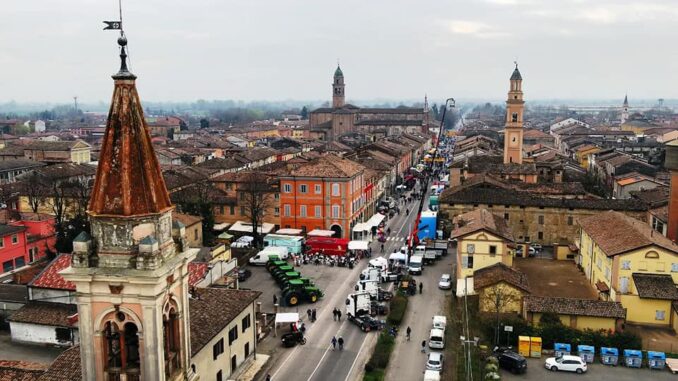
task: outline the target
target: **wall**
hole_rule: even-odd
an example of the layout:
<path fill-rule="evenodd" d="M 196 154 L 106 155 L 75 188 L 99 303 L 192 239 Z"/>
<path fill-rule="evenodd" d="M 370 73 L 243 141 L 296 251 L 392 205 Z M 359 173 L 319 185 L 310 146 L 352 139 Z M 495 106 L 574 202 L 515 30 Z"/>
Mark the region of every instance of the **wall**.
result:
<path fill-rule="evenodd" d="M 627 314 L 626 321 L 633 323 L 646 324 L 651 325 L 670 326 L 670 319 L 672 311 L 671 305 L 671 301 L 666 300 L 648 299 L 639 298 L 637 295 L 621 295 L 620 297 L 622 305 L 627 309 Z M 656 310 L 665 311 L 664 320 L 655 320 Z"/>
<path fill-rule="evenodd" d="M 54 303 L 77 304 L 75 290 L 72 291 L 42 288 L 28 286 L 28 299 L 38 301 L 48 301 Z"/>
<path fill-rule="evenodd" d="M 496 307 L 495 303 L 497 294 L 507 295 L 500 309 L 500 313 L 515 313 L 520 314 L 522 310 L 522 299 L 526 294 L 525 292 L 503 282 L 496 285 L 486 287 L 478 291 L 479 297 L 479 308 L 481 312 L 491 312 L 496 313 Z M 495 286 L 499 290 L 497 291 L 493 290 Z"/>
<path fill-rule="evenodd" d="M 466 277 L 472 277 L 474 271 L 502 262 L 508 266 L 512 266 L 513 258 L 513 254 L 508 248 L 504 239 L 484 231 L 471 234 L 459 239 L 457 250 L 457 279 L 462 279 Z M 464 269 L 462 265 L 464 256 L 473 256 L 473 267 Z M 473 255 L 468 253 L 468 245 L 471 244 L 475 246 Z M 496 254 L 491 256 L 490 252 L 490 246 L 496 246 Z"/>
<path fill-rule="evenodd" d="M 29 259 L 27 253 L 26 236 L 25 231 L 21 231 L 14 234 L 7 235 L 0 238 L 3 242 L 3 246 L 0 250 L 0 274 L 4 272 L 4 264 L 11 262 L 13 267 L 9 271 L 25 266 L 29 263 Z M 17 237 L 17 243 L 12 243 L 12 238 L 15 234 Z M 18 263 L 16 258 L 23 258 L 24 264 Z"/>
<path fill-rule="evenodd" d="M 11 338 L 13 342 L 29 343 L 34 344 L 47 344 L 62 345 L 66 344 L 70 345 L 72 343 L 65 343 L 59 342 L 56 338 L 56 326 L 51 326 L 14 322 L 10 322 Z M 73 328 L 73 336 L 75 344 L 79 343 L 79 336 L 77 328 Z"/>
<path fill-rule="evenodd" d="M 256 346 L 255 327 L 256 322 L 254 304 L 252 304 L 242 312 L 225 328 L 211 340 L 191 358 L 191 364 L 195 365 L 196 371 L 201 380 L 215 380 L 217 372 L 221 370 L 224 381 L 228 379 L 236 369 L 231 369 L 231 358 L 235 354 L 238 367 L 246 360 L 245 353 L 245 344 L 249 342 L 250 356 L 254 355 Z M 220 339 L 224 339 L 224 352 L 218 356 L 216 360 L 213 359 L 213 347 Z M 228 344 L 229 334 L 230 329 L 237 326 L 238 330 L 238 339 L 231 345 Z M 244 333 L 242 330 L 242 319 L 250 313 L 251 325 Z"/>

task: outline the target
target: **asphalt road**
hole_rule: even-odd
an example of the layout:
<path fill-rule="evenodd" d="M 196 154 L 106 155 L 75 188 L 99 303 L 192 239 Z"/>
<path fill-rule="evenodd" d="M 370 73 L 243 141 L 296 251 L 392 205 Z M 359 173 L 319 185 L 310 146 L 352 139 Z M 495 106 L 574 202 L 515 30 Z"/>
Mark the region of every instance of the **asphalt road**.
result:
<path fill-rule="evenodd" d="M 376 341 L 377 332 L 365 333 L 352 324 L 347 322 L 343 316 L 341 322 L 333 322 L 332 309 L 336 307 L 345 312 L 344 302 L 348 294 L 352 292 L 362 270 L 367 267 L 367 261 L 363 260 L 357 267 L 351 270 L 334 267 L 306 265 L 300 268 L 301 273 L 315 280 L 316 284 L 325 291 L 325 297 L 314 305 L 301 305 L 298 309 L 304 320 L 307 327 L 307 344 L 290 348 L 283 348 L 279 346 L 273 351 L 271 359 L 272 366 L 269 371 L 274 381 L 283 380 L 287 381 L 354 380 L 359 379 L 367 360 Z M 391 235 L 384 244 L 384 254 L 380 249 L 380 243 L 376 241 L 371 244 L 374 258 L 383 255 L 387 256 L 405 244 L 405 239 L 416 218 L 416 201 L 406 206 L 401 206 L 401 213 L 388 220 L 387 227 L 391 227 Z M 264 291 L 262 308 L 266 311 L 270 310 L 272 301 L 272 290 L 277 291 L 277 287 L 265 271 L 257 271 L 250 279 L 241 286 Z M 332 350 L 331 341 L 332 336 L 343 337 L 345 344 L 344 351 Z M 314 324 L 307 321 L 305 311 L 314 306 L 317 310 L 317 320 Z M 408 216 L 404 211 L 407 207 L 412 211 Z M 278 340 L 270 337 L 266 339 Z"/>

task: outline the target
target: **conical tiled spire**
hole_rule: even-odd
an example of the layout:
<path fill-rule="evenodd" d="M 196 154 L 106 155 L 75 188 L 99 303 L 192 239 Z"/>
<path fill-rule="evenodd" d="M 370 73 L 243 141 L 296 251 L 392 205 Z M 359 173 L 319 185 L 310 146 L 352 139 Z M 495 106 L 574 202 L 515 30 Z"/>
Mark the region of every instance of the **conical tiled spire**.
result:
<path fill-rule="evenodd" d="M 113 95 L 108 117 L 105 134 L 101 148 L 95 183 L 88 210 L 91 215 L 136 216 L 160 213 L 172 208 L 170 200 L 151 141 L 144 117 L 143 109 L 135 85 L 135 76 L 127 70 L 125 47 L 128 41 L 122 36 L 118 41 L 121 52 L 121 67 L 119 72 L 113 76 L 115 83 Z"/>

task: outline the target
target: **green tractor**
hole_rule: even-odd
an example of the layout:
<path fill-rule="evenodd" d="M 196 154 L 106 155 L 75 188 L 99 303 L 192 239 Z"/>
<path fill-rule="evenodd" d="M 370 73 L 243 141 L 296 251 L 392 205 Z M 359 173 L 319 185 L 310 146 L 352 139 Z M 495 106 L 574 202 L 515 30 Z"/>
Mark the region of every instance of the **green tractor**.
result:
<path fill-rule="evenodd" d="M 317 302 L 319 298 L 323 297 L 324 293 L 317 287 L 313 285 L 306 286 L 304 282 L 300 279 L 294 279 L 288 281 L 283 291 L 282 299 L 286 304 L 288 306 L 295 306 L 304 301 L 312 303 Z"/>
<path fill-rule="evenodd" d="M 287 272 L 290 272 L 295 271 L 293 267 L 288 265 L 284 265 L 279 267 L 271 269 L 270 273 L 273 277 L 273 278 L 277 280 L 279 276 Z"/>
<path fill-rule="evenodd" d="M 278 272 L 278 276 L 275 279 L 277 283 L 281 286 L 286 285 L 288 281 L 301 278 L 301 274 L 299 272 L 293 271 L 289 271 L 291 272 L 279 273 Z"/>
<path fill-rule="evenodd" d="M 317 288 L 317 286 L 308 278 L 303 277 L 298 279 L 303 285 L 303 287 L 313 287 Z M 280 284 L 281 290 L 281 294 L 284 295 L 290 289 L 289 280 Z"/>
<path fill-rule="evenodd" d="M 277 256 L 271 256 L 268 262 L 265 267 L 269 272 L 274 268 L 285 265 L 287 265 L 287 262 L 279 259 Z"/>

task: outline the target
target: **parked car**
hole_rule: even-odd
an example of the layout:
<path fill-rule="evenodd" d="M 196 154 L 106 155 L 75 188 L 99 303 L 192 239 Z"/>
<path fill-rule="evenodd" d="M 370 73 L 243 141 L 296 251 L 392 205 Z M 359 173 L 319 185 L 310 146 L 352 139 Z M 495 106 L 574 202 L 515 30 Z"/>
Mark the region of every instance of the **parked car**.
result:
<path fill-rule="evenodd" d="M 248 279 L 252 274 L 250 270 L 242 268 L 241 267 L 238 271 L 238 279 L 241 283 L 242 282 Z"/>
<path fill-rule="evenodd" d="M 427 359 L 426 368 L 428 370 L 438 371 L 442 371 L 443 363 L 444 359 L 442 353 L 438 352 L 430 352 Z"/>
<path fill-rule="evenodd" d="M 527 371 L 527 362 L 525 358 L 521 355 L 515 352 L 511 351 L 505 351 L 496 355 L 499 361 L 499 366 L 504 369 L 509 371 L 515 374 L 523 373 Z"/>
<path fill-rule="evenodd" d="M 530 257 L 534 257 L 537 251 L 537 250 L 534 249 L 534 247 L 529 247 L 528 250 L 528 256 Z M 521 257 L 523 257 L 523 246 L 519 246 L 516 250 L 516 256 Z"/>
<path fill-rule="evenodd" d="M 438 285 L 440 289 L 447 290 L 451 289 L 452 288 L 452 284 L 451 275 L 449 274 L 443 274 L 441 277 Z"/>
<path fill-rule="evenodd" d="M 551 357 L 546 359 L 544 364 L 545 368 L 554 371 L 566 371 L 575 372 L 579 374 L 585 373 L 587 370 L 587 363 L 578 356 L 568 355 L 564 355 L 560 357 Z"/>
<path fill-rule="evenodd" d="M 536 243 L 534 244 L 530 244 L 531 248 L 533 248 L 537 251 L 541 251 L 542 249 L 543 248 L 541 244 Z"/>

